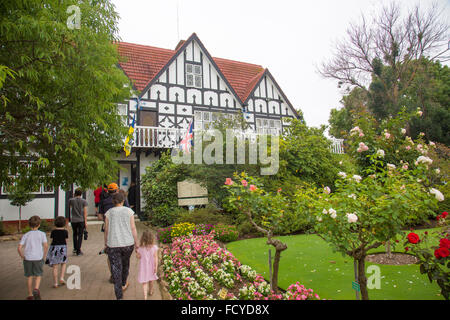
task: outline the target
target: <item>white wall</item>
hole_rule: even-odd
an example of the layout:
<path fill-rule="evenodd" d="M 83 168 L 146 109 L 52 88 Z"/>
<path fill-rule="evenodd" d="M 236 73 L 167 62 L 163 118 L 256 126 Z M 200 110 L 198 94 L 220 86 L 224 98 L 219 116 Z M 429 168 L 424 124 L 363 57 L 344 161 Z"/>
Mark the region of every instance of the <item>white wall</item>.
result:
<path fill-rule="evenodd" d="M 28 220 L 31 216 L 38 215 L 42 219 L 54 219 L 55 198 L 39 198 L 33 200 L 21 209 L 21 220 Z M 9 199 L 0 199 L 0 217 L 2 217 L 4 221 L 19 220 L 19 207 L 14 206 L 10 205 Z"/>

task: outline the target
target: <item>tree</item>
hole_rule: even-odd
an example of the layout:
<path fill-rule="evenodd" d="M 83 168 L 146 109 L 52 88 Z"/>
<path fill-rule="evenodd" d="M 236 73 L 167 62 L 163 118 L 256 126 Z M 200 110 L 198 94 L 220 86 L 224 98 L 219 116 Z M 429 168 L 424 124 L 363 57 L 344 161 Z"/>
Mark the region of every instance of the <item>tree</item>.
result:
<path fill-rule="evenodd" d="M 411 10 L 403 17 L 399 4 L 394 4 L 382 7 L 379 13 L 371 20 L 363 14 L 359 23 L 352 23 L 347 30 L 347 36 L 337 43 L 333 56 L 330 60 L 323 62 L 318 71 L 325 77 L 338 80 L 338 87 L 345 87 L 347 92 L 363 90 L 367 97 L 367 107 L 378 121 L 397 114 L 404 105 L 413 106 L 410 102 L 411 98 L 417 100 L 416 95 L 421 96 L 416 85 L 428 86 L 421 76 L 429 72 L 424 67 L 423 61 L 427 57 L 440 50 L 443 46 L 447 47 L 448 43 L 449 29 L 437 5 L 433 5 L 428 11 L 423 12 L 418 5 Z M 348 110 L 334 111 L 330 120 L 333 133 L 338 133 L 348 127 L 350 106 L 345 106 Z M 427 114 L 428 103 L 419 105 L 423 112 Z M 434 123 L 435 127 L 442 128 L 438 123 Z M 440 109 L 439 115 L 443 114 L 444 110 Z M 442 104 L 446 109 L 448 104 Z"/>
<path fill-rule="evenodd" d="M 325 185 L 331 185 L 337 176 L 337 166 L 338 161 L 336 155 L 331 152 L 330 147 L 330 142 L 324 135 L 325 127 L 317 128 L 306 126 L 302 121 L 294 119 L 291 122 L 285 133 L 280 138 L 279 158 L 280 166 L 279 170 L 276 175 L 264 177 L 262 181 L 266 190 L 274 192 L 281 187 L 284 191 L 292 194 L 297 185 L 303 182 L 314 184 L 318 186 Z"/>
<path fill-rule="evenodd" d="M 427 12 L 423 12 L 418 4 L 402 18 L 402 13 L 399 4 L 393 3 L 388 6 L 382 7 L 379 13 L 370 21 L 366 16 L 362 15 L 360 23 L 352 23 L 347 30 L 347 38 L 338 42 L 332 59 L 323 63 L 318 71 L 325 77 L 332 78 L 338 80 L 340 86 L 347 85 L 360 88 L 366 90 L 373 74 L 381 75 L 383 65 L 390 66 L 390 78 L 394 80 L 390 85 L 384 79 L 380 78 L 381 85 L 389 90 L 387 98 L 396 105 L 399 98 L 402 94 L 401 90 L 407 90 L 414 78 L 415 72 L 419 66 L 415 63 L 428 54 L 432 54 L 448 44 L 448 24 L 443 20 L 442 13 L 435 4 Z M 409 73 L 411 67 L 414 73 Z"/>
<path fill-rule="evenodd" d="M 288 209 L 288 201 L 280 192 L 274 193 L 268 193 L 257 187 L 258 183 L 257 179 L 247 176 L 244 172 L 240 175 L 234 174 L 235 182 L 230 178 L 226 178 L 225 188 L 230 193 L 225 202 L 226 207 L 230 210 L 237 210 L 244 212 L 250 222 L 256 229 L 267 237 L 267 244 L 275 247 L 275 255 L 273 263 L 273 271 L 271 281 L 271 289 L 278 294 L 278 275 L 281 252 L 287 249 L 287 245 L 279 240 L 274 238 L 274 231 L 278 228 L 280 224 L 287 225 L 296 218 L 292 215 L 293 212 Z"/>
<path fill-rule="evenodd" d="M 19 1 L 7 0 L 0 3 L 0 65 L 6 66 L 14 75 L 6 78 L 0 94 L 5 102 L 0 107 L 0 182 L 11 186 L 14 180 L 31 189 L 43 183 L 65 188 L 74 183 L 84 188 L 114 176 L 118 165 L 113 158 L 122 145 L 126 130 L 117 109 L 117 104 L 130 96 L 129 80 L 117 66 L 119 57 L 113 41 L 118 40 L 117 15 L 112 4 L 106 0 L 79 2 L 74 7 L 72 1 L 59 1 L 53 0 L 42 2 L 27 0 Z"/>
<path fill-rule="evenodd" d="M 26 188 L 21 185 L 18 184 L 16 185 L 10 189 L 10 191 L 8 195 L 8 199 L 10 200 L 11 205 L 20 207 L 19 208 L 18 232 L 22 231 L 21 230 L 21 210 L 22 206 L 26 206 L 27 203 L 33 200 L 34 196 L 34 195 L 30 193 L 29 189 Z"/>

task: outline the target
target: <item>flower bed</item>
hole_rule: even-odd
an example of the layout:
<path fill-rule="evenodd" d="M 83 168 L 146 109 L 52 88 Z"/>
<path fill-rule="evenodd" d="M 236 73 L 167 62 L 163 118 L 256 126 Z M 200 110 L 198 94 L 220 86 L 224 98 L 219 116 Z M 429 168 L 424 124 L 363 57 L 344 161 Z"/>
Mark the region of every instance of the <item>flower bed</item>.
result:
<path fill-rule="evenodd" d="M 318 295 L 314 293 L 312 289 L 307 289 L 298 282 L 288 287 L 287 292 L 280 294 L 275 294 L 270 288 L 270 284 L 266 282 L 262 276 L 258 274 L 248 266 L 242 264 L 228 251 L 220 247 L 214 239 L 214 233 L 206 235 L 198 235 L 178 237 L 173 240 L 172 244 L 164 249 L 162 260 L 163 278 L 168 283 L 169 291 L 174 299 L 193 300 L 238 300 L 304 300 L 321 299 Z"/>

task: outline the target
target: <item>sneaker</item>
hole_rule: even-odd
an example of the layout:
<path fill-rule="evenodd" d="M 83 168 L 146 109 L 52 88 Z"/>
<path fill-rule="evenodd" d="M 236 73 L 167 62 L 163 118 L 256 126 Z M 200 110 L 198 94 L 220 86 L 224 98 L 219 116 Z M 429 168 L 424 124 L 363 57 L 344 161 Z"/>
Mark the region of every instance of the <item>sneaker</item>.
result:
<path fill-rule="evenodd" d="M 34 297 L 33 296 L 29 296 L 25 299 L 28 300 L 34 300 Z"/>
<path fill-rule="evenodd" d="M 84 255 L 83 252 L 79 251 L 81 252 L 79 252 L 75 255 L 80 256 Z"/>
<path fill-rule="evenodd" d="M 41 300 L 40 292 L 39 289 L 34 289 L 33 292 L 33 296 L 35 300 Z"/>
<path fill-rule="evenodd" d="M 77 252 L 76 248 L 75 250 L 74 248 L 72 252 L 74 253 L 72 254 L 74 254 L 78 253 Z"/>

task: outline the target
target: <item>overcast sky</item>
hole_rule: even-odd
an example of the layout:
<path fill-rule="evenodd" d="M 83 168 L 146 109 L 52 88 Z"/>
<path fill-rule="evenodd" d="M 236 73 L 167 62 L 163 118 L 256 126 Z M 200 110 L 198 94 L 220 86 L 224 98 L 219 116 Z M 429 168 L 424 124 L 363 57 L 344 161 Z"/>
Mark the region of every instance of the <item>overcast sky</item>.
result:
<path fill-rule="evenodd" d="M 303 111 L 308 126 L 317 126 L 327 124 L 331 108 L 341 107 L 340 101 L 343 94 L 337 89 L 337 82 L 322 78 L 317 72 L 316 66 L 330 57 L 334 41 L 343 37 L 350 22 L 358 19 L 362 13 L 367 14 L 377 11 L 383 5 L 392 0 L 315 0 L 311 1 L 287 0 L 113 0 L 120 17 L 119 28 L 122 41 L 164 48 L 174 49 L 180 39 L 186 39 L 195 32 L 213 57 L 217 57 L 262 65 L 270 71 L 294 107 Z M 418 2 L 425 8 L 433 1 L 397 0 L 406 9 Z M 448 0 L 437 0 L 449 15 L 450 5 Z M 177 15 L 179 23 L 177 28 Z"/>

